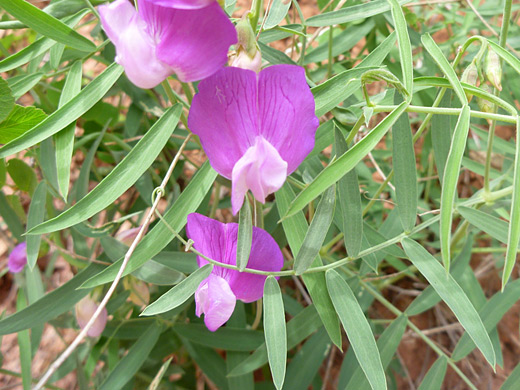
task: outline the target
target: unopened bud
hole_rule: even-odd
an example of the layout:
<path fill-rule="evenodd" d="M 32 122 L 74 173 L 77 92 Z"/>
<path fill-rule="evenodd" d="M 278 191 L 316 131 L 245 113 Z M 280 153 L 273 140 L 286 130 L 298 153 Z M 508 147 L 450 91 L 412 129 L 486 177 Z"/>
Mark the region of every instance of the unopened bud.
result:
<path fill-rule="evenodd" d="M 477 86 L 478 74 L 478 70 L 475 64 L 472 62 L 464 71 L 461 78 L 461 82 L 472 85 L 473 86 Z M 472 94 L 466 91 L 466 97 L 470 102 L 473 96 Z"/>
<path fill-rule="evenodd" d="M 125 245 L 130 247 L 137 236 L 141 228 L 140 225 L 139 227 L 133 228 L 126 230 L 120 232 L 116 234 L 115 238 L 120 241 Z"/>
<path fill-rule="evenodd" d="M 92 317 L 99 306 L 95 301 L 88 296 L 84 298 L 76 304 L 75 309 L 76 319 L 78 324 L 81 329 L 84 329 L 89 321 Z M 100 336 L 105 328 L 107 321 L 107 311 L 105 307 L 103 309 L 98 317 L 95 321 L 91 328 L 87 331 L 87 335 L 94 338 Z"/>
<path fill-rule="evenodd" d="M 236 67 L 244 69 L 248 69 L 256 72 L 260 72 L 262 64 L 262 59 L 260 51 L 257 52 L 252 59 L 247 52 L 241 50 L 237 52 L 237 55 L 233 59 L 231 65 L 232 67 Z"/>
<path fill-rule="evenodd" d="M 478 97 L 477 98 L 477 103 L 481 111 L 485 112 L 490 113 L 494 112 L 493 105 L 492 103 L 485 99 Z M 492 93 L 494 93 L 493 92 L 490 86 L 486 84 L 482 84 L 480 87 L 487 92 Z"/>
<path fill-rule="evenodd" d="M 236 46 L 236 54 L 232 60 L 231 66 L 252 70 L 259 73 L 261 66 L 261 54 L 259 50 L 254 32 L 247 18 L 243 17 L 237 24 L 236 28 L 238 37 L 238 42 Z"/>
<path fill-rule="evenodd" d="M 138 306 L 145 306 L 149 304 L 150 300 L 150 294 L 148 286 L 146 283 L 142 281 L 130 276 L 123 280 L 123 285 L 125 289 L 130 291 L 129 300 Z"/>
<path fill-rule="evenodd" d="M 502 75 L 502 69 L 500 59 L 496 52 L 489 48 L 485 60 L 484 65 L 484 69 L 486 77 L 491 84 L 496 88 L 501 91 L 502 89 L 501 83 Z"/>

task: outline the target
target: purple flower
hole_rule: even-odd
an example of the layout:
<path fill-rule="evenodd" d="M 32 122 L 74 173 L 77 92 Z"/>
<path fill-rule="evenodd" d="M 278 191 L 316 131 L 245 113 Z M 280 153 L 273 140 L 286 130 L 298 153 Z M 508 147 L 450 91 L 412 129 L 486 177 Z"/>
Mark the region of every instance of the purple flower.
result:
<path fill-rule="evenodd" d="M 76 318 L 78 325 L 83 330 L 99 306 L 95 301 L 88 296 L 87 296 L 76 304 L 75 309 Z M 100 336 L 105 328 L 107 321 L 107 311 L 105 307 L 103 309 L 98 317 L 94 322 L 91 328 L 87 331 L 87 335 L 94 338 Z"/>
<path fill-rule="evenodd" d="M 233 25 L 218 3 L 199 0 L 194 3 L 206 7 L 195 9 L 178 9 L 188 7 L 189 0 L 169 2 L 170 7 L 159 6 L 168 2 L 138 0 L 138 12 L 128 0 L 117 0 L 112 3 L 100 6 L 99 11 L 103 27 L 110 39 L 116 47 L 116 61 L 123 66 L 129 79 L 136 85 L 142 88 L 153 88 L 175 72 L 180 80 L 186 82 L 200 80 L 213 74 L 226 64 L 229 46 L 237 42 L 237 35 Z"/>
<path fill-rule="evenodd" d="M 266 276 L 247 273 L 215 266 L 210 276 L 202 282 L 195 293 L 196 315 L 199 316 L 204 313 L 204 321 L 209 331 L 215 331 L 229 319 L 233 312 L 237 298 L 247 303 L 256 301 L 262 297 Z M 188 214 L 187 231 L 188 237 L 194 241 L 194 248 L 206 256 L 226 264 L 236 265 L 236 260 L 238 224 L 234 223 L 225 224 L 196 213 Z M 259 228 L 253 227 L 253 237 L 250 257 L 247 268 L 273 272 L 280 271 L 283 265 L 283 256 L 278 246 L 272 237 L 265 231 Z M 197 260 L 200 268 L 209 263 L 199 256 Z"/>
<path fill-rule="evenodd" d="M 203 8 L 217 1 L 215 0 L 146 0 L 157 5 L 173 8 L 180 9 L 198 9 Z"/>
<path fill-rule="evenodd" d="M 11 273 L 17 273 L 21 272 L 27 263 L 26 243 L 24 242 L 17 245 L 12 251 L 9 256 L 8 263 L 8 268 Z"/>
<path fill-rule="evenodd" d="M 313 148 L 315 133 L 319 123 L 318 119 L 315 115 L 315 106 L 313 96 L 306 82 L 304 68 L 291 65 L 275 65 L 261 71 L 258 75 L 253 71 L 236 68 L 226 68 L 199 83 L 199 93 L 194 97 L 188 121 L 190 129 L 199 136 L 203 147 L 213 168 L 224 177 L 232 180 L 232 208 L 235 215 L 241 207 L 247 190 L 251 190 L 257 200 L 264 202 L 266 197 L 280 188 L 288 175 L 295 171 L 300 164 Z"/>

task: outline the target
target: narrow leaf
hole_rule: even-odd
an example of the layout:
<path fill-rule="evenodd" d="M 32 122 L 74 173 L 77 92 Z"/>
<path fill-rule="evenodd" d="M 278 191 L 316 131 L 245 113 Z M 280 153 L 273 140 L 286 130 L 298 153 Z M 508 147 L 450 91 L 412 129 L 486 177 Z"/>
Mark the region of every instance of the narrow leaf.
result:
<path fill-rule="evenodd" d="M 23 390 L 30 390 L 32 377 L 31 372 L 31 363 L 32 358 L 31 353 L 31 342 L 30 337 L 29 330 L 24 330 L 19 332 L 17 336 L 18 342 L 19 352 L 21 371 Z M 18 289 L 18 296 L 16 306 L 18 311 L 23 310 L 27 305 L 25 294 L 23 289 Z"/>
<path fill-rule="evenodd" d="M 314 199 L 321 193 L 335 183 L 356 166 L 377 144 L 405 110 L 408 104 L 404 102 L 397 107 L 387 116 L 366 136 L 345 153 L 327 167 L 317 176 L 313 182 L 302 191 L 291 204 L 288 211 L 283 216 L 288 217 L 303 209 L 308 203 Z"/>
<path fill-rule="evenodd" d="M 432 116 L 431 123 L 431 134 L 433 151 L 438 174 L 441 182 L 443 179 L 446 163 L 451 145 L 452 135 L 452 130 L 453 132 L 451 117 L 450 115 L 442 115 L 438 114 Z M 451 90 L 447 90 L 440 102 L 440 107 L 451 107 L 451 100 L 452 94 Z"/>
<path fill-rule="evenodd" d="M 25 24 L 39 33 L 54 40 L 81 51 L 90 52 L 94 51 L 96 48 L 95 44 L 76 32 L 56 18 L 44 12 L 35 6 L 24 0 L 0 0 L 0 6 L 19 21 Z"/>
<path fill-rule="evenodd" d="M 169 139 L 175 129 L 183 107 L 179 104 L 167 110 L 163 115 L 117 166 L 90 192 L 73 206 L 54 218 L 32 229 L 28 234 L 41 234 L 61 230 L 86 220 L 110 205 L 141 177 L 144 172 L 148 169 Z"/>
<path fill-rule="evenodd" d="M 47 186 L 43 180 L 37 186 L 32 198 L 28 213 L 27 222 L 27 228 L 28 230 L 42 222 L 44 218 L 47 192 Z M 41 235 L 32 235 L 26 237 L 27 249 L 27 262 L 30 269 L 33 269 L 37 262 L 41 241 Z"/>
<path fill-rule="evenodd" d="M 12 91 L 12 93 L 15 99 L 19 99 L 23 95 L 30 90 L 40 81 L 43 76 L 43 73 L 35 73 L 13 77 L 7 80 L 8 84 Z"/>
<path fill-rule="evenodd" d="M 13 95 L 12 91 L 7 82 L 2 78 L 0 78 L 0 122 L 2 122 L 9 114 L 14 107 L 15 99 Z"/>
<path fill-rule="evenodd" d="M 442 383 L 446 374 L 447 366 L 447 358 L 444 356 L 440 356 L 436 361 L 430 368 L 419 386 L 418 390 L 441 390 Z"/>
<path fill-rule="evenodd" d="M 242 271 L 246 268 L 249 259 L 252 243 L 253 230 L 252 225 L 252 219 L 250 205 L 247 196 L 239 213 L 239 222 L 237 242 L 237 250 L 236 257 L 237 255 L 236 263 L 239 269 Z"/>
<path fill-rule="evenodd" d="M 420 272 L 428 281 L 446 304 L 448 305 L 471 338 L 475 343 L 491 366 L 495 368 L 496 360 L 494 350 L 490 339 L 480 317 L 471 302 L 462 289 L 453 278 L 451 274 L 447 274 L 440 263 L 427 251 L 418 243 L 408 238 L 403 239 L 402 244 L 407 255 Z"/>
<path fill-rule="evenodd" d="M 291 1 L 274 0 L 268 14 L 264 25 L 264 29 L 269 29 L 274 27 L 278 25 L 285 17 L 291 5 Z"/>
<path fill-rule="evenodd" d="M 269 276 L 266 280 L 264 288 L 264 297 L 263 301 L 264 315 L 264 330 L 269 364 L 275 386 L 278 390 L 282 389 L 285 377 L 287 356 L 287 339 L 285 319 L 284 307 L 280 288 L 277 281 L 273 276 Z"/>
<path fill-rule="evenodd" d="M 213 269 L 212 264 L 207 264 L 190 275 L 185 279 L 160 297 L 154 302 L 146 307 L 140 316 L 149 316 L 162 313 L 173 309 L 179 306 L 188 300 L 195 292 L 203 280 L 207 278 Z"/>
<path fill-rule="evenodd" d="M 458 178 L 469 131 L 470 119 L 470 110 L 468 105 L 464 105 L 455 128 L 450 149 L 448 156 L 444 173 L 441 197 L 440 216 L 440 234 L 441 252 L 444 265 L 447 271 L 449 271 L 451 259 L 450 247 L 451 243 L 451 233 L 453 217 L 453 211 L 456 195 Z"/>
<path fill-rule="evenodd" d="M 387 390 L 386 380 L 379 352 L 370 326 L 354 294 L 344 279 L 334 270 L 327 270 L 326 276 L 327 287 L 336 311 L 346 332 L 357 359 L 366 377 L 371 385 L 373 390 Z"/>
<path fill-rule="evenodd" d="M 408 32 L 406 20 L 401 6 L 397 0 L 387 0 L 390 3 L 392 16 L 394 20 L 397 35 L 401 66 L 403 75 L 403 85 L 410 94 L 410 98 L 413 91 L 413 66 L 412 49 Z"/>

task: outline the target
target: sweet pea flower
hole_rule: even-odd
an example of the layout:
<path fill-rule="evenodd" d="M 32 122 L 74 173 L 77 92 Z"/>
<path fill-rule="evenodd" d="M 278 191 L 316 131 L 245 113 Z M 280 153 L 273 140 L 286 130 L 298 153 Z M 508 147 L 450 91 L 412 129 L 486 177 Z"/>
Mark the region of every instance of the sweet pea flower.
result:
<path fill-rule="evenodd" d="M 95 301 L 88 296 L 87 296 L 76 304 L 75 309 L 76 319 L 78 324 L 81 329 L 84 329 L 87 324 L 92 316 L 99 306 Z M 100 336 L 105 328 L 107 321 L 107 311 L 105 307 L 103 309 L 91 328 L 88 330 L 87 335 L 94 338 Z"/>
<path fill-rule="evenodd" d="M 180 9 L 198 9 L 206 7 L 217 1 L 215 0 L 146 0 L 160 6 L 173 8 Z"/>
<path fill-rule="evenodd" d="M 233 215 L 239 211 L 243 203 L 246 192 L 250 189 L 258 201 L 264 203 L 267 196 L 281 188 L 288 175 L 293 173 L 313 148 L 315 135 L 319 122 L 315 114 L 315 106 L 313 96 L 306 82 L 304 68 L 292 65 L 275 65 L 262 70 L 258 75 L 250 70 L 230 67 L 224 69 L 199 83 L 199 92 L 193 99 L 188 121 L 190 129 L 198 136 L 213 168 L 221 175 L 232 180 L 232 194 L 231 198 Z"/>
<path fill-rule="evenodd" d="M 24 242 L 17 245 L 12 251 L 9 256 L 8 263 L 8 270 L 12 273 L 17 273 L 21 272 L 27 263 L 26 243 Z"/>
<path fill-rule="evenodd" d="M 204 321 L 209 331 L 215 331 L 230 318 L 234 310 L 237 299 L 250 303 L 262 298 L 266 276 L 248 273 L 215 266 L 210 274 L 199 286 L 195 293 L 196 315 L 200 317 L 204 312 Z M 236 266 L 236 260 L 238 224 L 234 223 L 225 224 L 196 213 L 191 213 L 187 219 L 187 236 L 194 241 L 193 247 L 206 256 L 217 261 Z M 283 256 L 274 239 L 263 229 L 253 227 L 253 235 L 251 252 L 247 267 L 251 269 L 276 272 L 281 270 L 283 263 Z M 200 268 L 208 263 L 205 259 L 199 256 L 197 260 Z"/>
<path fill-rule="evenodd" d="M 117 0 L 109 4 L 100 6 L 99 11 L 103 28 L 116 48 L 116 61 L 123 66 L 129 79 L 136 85 L 142 88 L 153 88 L 175 72 L 183 83 L 200 80 L 213 74 L 226 64 L 229 46 L 237 42 L 237 35 L 233 25 L 225 13 L 216 2 L 199 0 L 193 2 L 189 0 L 159 1 L 138 0 L 138 10 L 127 0 Z M 168 7 L 160 5 L 169 3 Z"/>

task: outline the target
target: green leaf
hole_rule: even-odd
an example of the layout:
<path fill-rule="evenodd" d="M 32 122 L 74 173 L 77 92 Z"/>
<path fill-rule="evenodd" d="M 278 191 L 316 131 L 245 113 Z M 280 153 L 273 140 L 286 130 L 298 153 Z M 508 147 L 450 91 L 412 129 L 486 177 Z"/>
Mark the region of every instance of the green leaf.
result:
<path fill-rule="evenodd" d="M 509 376 L 500 389 L 501 390 L 516 390 L 520 381 L 520 363 L 518 364 L 517 364 L 515 368 L 509 375 Z"/>
<path fill-rule="evenodd" d="M 404 87 L 409 92 L 410 100 L 413 92 L 413 63 L 412 50 L 406 20 L 401 6 L 397 0 L 387 0 L 390 3 L 392 16 L 394 20 L 397 35 L 401 66 L 402 70 Z"/>
<path fill-rule="evenodd" d="M 241 376 L 228 376 L 227 379 L 229 390 L 254 390 L 255 388 L 253 373 L 248 373 Z M 226 328 L 220 328 L 221 329 L 225 329 L 229 327 L 243 329 L 247 327 L 245 308 L 245 304 L 238 300 L 233 314 L 227 323 Z M 243 362 L 250 356 L 249 352 L 226 351 L 226 368 L 228 373 Z M 261 344 L 265 346 L 263 333 L 259 332 L 261 336 Z M 250 338 L 247 337 L 239 339 L 242 342 Z"/>
<path fill-rule="evenodd" d="M 229 322 L 226 327 L 222 327 L 214 332 L 210 332 L 204 324 L 175 324 L 174 331 L 182 337 L 194 343 L 212 348 L 221 349 L 228 351 L 245 351 L 243 352 L 253 351 L 260 347 L 264 341 L 264 336 L 262 332 L 246 329 L 240 329 L 229 327 Z"/>
<path fill-rule="evenodd" d="M 325 284 L 325 275 L 321 272 L 303 274 L 302 277 L 318 313 L 330 337 L 334 344 L 341 348 L 341 333 L 339 321 L 328 293 L 323 287 Z M 299 252 L 305 237 L 307 228 L 307 221 L 301 211 L 295 215 L 282 221 L 282 225 L 290 247 L 293 254 Z M 294 193 L 289 184 L 285 183 L 283 187 L 276 193 L 276 204 L 278 209 L 279 215 L 283 215 L 289 207 L 289 203 L 294 197 Z M 320 257 L 316 256 L 312 265 L 314 267 L 323 265 Z"/>
<path fill-rule="evenodd" d="M 487 331 L 490 332 L 494 330 L 497 325 L 511 308 L 517 301 L 520 294 L 520 279 L 518 279 L 505 286 L 504 290 L 495 294 L 494 296 L 485 303 L 479 311 L 479 314 Z M 464 333 L 457 344 L 452 354 L 453 361 L 459 361 L 468 355 L 476 346 L 467 333 Z"/>
<path fill-rule="evenodd" d="M 342 216 L 344 239 L 346 249 L 349 256 L 353 257 L 357 256 L 361 248 L 363 236 L 363 222 L 361 198 L 357 173 L 355 169 L 354 168 L 338 181 L 338 202 L 341 210 Z M 342 155 L 349 149 L 341 132 L 336 127 L 335 132 L 335 138 L 336 156 Z"/>
<path fill-rule="evenodd" d="M 405 232 L 410 232 L 416 224 L 417 202 L 417 176 L 416 163 L 412 133 L 408 113 L 404 112 L 401 116 L 395 123 L 392 129 L 392 150 L 394 174 L 394 180 L 397 204 L 397 208 L 402 226 Z M 400 104 L 403 100 L 399 94 L 395 94 L 394 98 L 395 104 Z"/>
<path fill-rule="evenodd" d="M 9 13 L 21 22 L 25 24 L 39 33 L 56 41 L 64 44 L 81 51 L 90 52 L 94 51 L 96 48 L 95 44 L 76 32 L 56 18 L 44 12 L 38 8 L 24 0 L 0 0 L 0 6 Z"/>
<path fill-rule="evenodd" d="M 65 283 L 26 308 L 6 318 L 0 320 L 0 335 L 14 333 L 37 326 L 39 324 L 43 324 L 57 317 L 61 314 L 69 310 L 78 302 L 89 293 L 89 289 L 77 289 L 86 280 L 100 271 L 103 267 L 92 262 L 89 266 Z"/>
<path fill-rule="evenodd" d="M 239 221 L 237 242 L 236 259 L 236 263 L 239 269 L 242 271 L 246 268 L 249 259 L 252 243 L 253 232 L 251 211 L 249 201 L 247 195 L 242 207 L 239 213 Z"/>
<path fill-rule="evenodd" d="M 447 360 L 446 356 L 440 356 L 436 361 L 430 368 L 419 386 L 418 390 L 441 390 L 442 383 L 446 374 L 447 366 Z"/>
<path fill-rule="evenodd" d="M 284 307 L 281 292 L 277 280 L 272 276 L 268 276 L 265 283 L 264 290 L 263 306 L 264 312 L 264 327 L 265 339 L 269 364 L 275 386 L 278 390 L 282 389 L 285 377 L 287 356 L 287 338 Z"/>
<path fill-rule="evenodd" d="M 79 223 L 93 216 L 111 204 L 139 179 L 142 175 L 152 164 L 161 151 L 175 129 L 183 108 L 179 103 L 167 110 L 163 115 L 117 166 L 90 192 L 73 206 L 54 218 L 41 224 L 30 230 L 27 234 L 41 234 L 61 230 Z"/>
<path fill-rule="evenodd" d="M 0 148 L 0 158 L 4 158 L 8 156 L 28 148 L 38 143 L 63 129 L 68 125 L 73 122 L 87 111 L 106 94 L 123 72 L 123 68 L 119 65 L 114 63 L 110 66 L 84 88 L 79 94 L 60 109 L 48 116 L 45 120 L 22 135 Z"/>
<path fill-rule="evenodd" d="M 468 105 L 464 105 L 455 128 L 450 149 L 448 156 L 444 173 L 441 197 L 440 216 L 440 238 L 442 259 L 447 272 L 449 271 L 451 259 L 450 247 L 451 243 L 451 233 L 453 217 L 453 211 L 456 195 L 458 178 L 460 170 L 462 159 L 466 145 L 469 130 L 470 120 L 470 110 Z"/>
<path fill-rule="evenodd" d="M 476 209 L 460 206 L 457 209 L 461 216 L 471 224 L 504 244 L 507 243 L 508 235 L 508 223 L 498 218 Z"/>
<path fill-rule="evenodd" d="M 18 159 L 12 159 L 8 161 L 7 170 L 9 174 L 19 189 L 28 193 L 32 193 L 36 187 L 38 182 L 36 175 L 33 169 L 23 161 Z"/>
<path fill-rule="evenodd" d="M 210 189 L 217 175 L 207 161 L 198 171 L 191 181 L 174 203 L 162 217 L 175 231 L 179 232 L 185 225 L 187 221 L 187 215 L 197 210 L 207 193 Z M 140 267 L 147 261 L 157 255 L 174 237 L 170 230 L 166 227 L 164 223 L 158 223 L 143 239 L 138 245 L 125 270 L 123 276 L 133 272 Z M 113 281 L 119 270 L 123 259 L 120 259 L 97 275 L 86 282 L 82 288 L 89 288 L 104 284 Z"/>
<path fill-rule="evenodd" d="M 385 375 L 382 364 L 380 355 L 370 326 L 354 294 L 344 279 L 334 270 L 327 270 L 326 276 L 327 287 L 336 311 L 346 332 L 357 359 L 361 367 L 373 390 L 386 390 L 387 388 Z"/>
<path fill-rule="evenodd" d="M 520 136 L 516 136 L 516 148 L 514 166 L 514 178 L 512 200 L 510 215 L 506 257 L 502 278 L 502 291 L 510 278 L 510 277 L 516 262 L 517 250 L 520 239 Z M 516 133 L 520 135 L 520 117 L 517 117 Z"/>
<path fill-rule="evenodd" d="M 27 222 L 27 231 L 43 221 L 45 214 L 45 208 L 47 193 L 47 186 L 43 180 L 37 186 L 32 198 L 28 213 Z M 41 235 L 34 235 L 30 236 L 27 236 L 26 240 L 27 246 L 27 263 L 30 269 L 33 269 L 37 262 L 41 241 Z"/>
<path fill-rule="evenodd" d="M 75 123 L 73 122 L 64 129 L 54 135 L 56 155 L 56 167 L 58 182 L 58 187 L 63 199 L 67 199 L 69 189 L 70 173 L 72 163 L 72 159 L 75 131 Z M 59 101 L 59 108 L 70 101 L 81 91 L 82 73 L 82 61 L 76 61 L 72 66 L 67 76 Z"/>
<path fill-rule="evenodd" d="M 274 27 L 278 25 L 282 21 L 283 21 L 291 5 L 291 1 L 274 0 L 265 21 L 264 28 L 266 30 Z"/>
<path fill-rule="evenodd" d="M 207 278 L 213 269 L 213 265 L 207 263 L 205 266 L 197 270 L 160 297 L 154 302 L 146 307 L 144 311 L 139 315 L 144 316 L 149 316 L 162 313 L 173 309 L 179 306 L 188 300 L 195 292 L 203 280 Z"/>
<path fill-rule="evenodd" d="M 458 97 L 462 103 L 463 106 L 467 105 L 468 101 L 465 93 L 455 72 L 442 52 L 433 39 L 430 34 L 425 34 L 421 36 L 421 40 L 425 48 L 429 53 L 432 58 L 446 76 L 453 88 Z"/>
<path fill-rule="evenodd" d="M 303 274 L 311 265 L 313 261 L 318 255 L 326 235 L 332 222 L 334 213 L 336 189 L 334 184 L 328 189 L 327 189 L 319 203 L 315 214 L 308 229 L 302 244 L 295 259 L 294 266 L 297 275 Z"/>
<path fill-rule="evenodd" d="M 355 68 L 347 70 L 335 76 L 321 84 L 311 89 L 315 99 L 315 112 L 317 116 L 322 116 L 336 106 L 360 89 L 360 82 L 359 77 L 368 70 L 374 69 L 381 64 L 395 45 L 396 38 L 396 34 L 392 33 L 374 50 L 358 64 Z"/>
<path fill-rule="evenodd" d="M 471 338 L 475 343 L 491 366 L 495 368 L 496 360 L 494 350 L 491 341 L 479 315 L 473 305 L 457 282 L 453 278 L 451 274 L 447 274 L 440 263 L 427 251 L 418 243 L 408 238 L 403 239 L 402 244 L 407 255 L 420 272 L 428 281 L 446 304 L 448 305 Z"/>
<path fill-rule="evenodd" d="M 43 76 L 43 73 L 35 73 L 13 77 L 7 80 L 8 84 L 12 91 L 12 93 L 15 99 L 19 99 L 23 95 L 31 89 L 40 81 Z"/>
<path fill-rule="evenodd" d="M 160 335 L 162 326 L 158 323 L 153 323 L 142 335 L 130 349 L 126 355 L 121 359 L 100 386 L 98 390 L 118 390 L 123 388 L 125 384 L 133 378 L 148 357 L 156 343 Z"/>
<path fill-rule="evenodd" d="M 19 331 L 17 336 L 18 340 L 22 382 L 24 390 L 30 390 L 31 388 L 32 375 L 31 374 L 31 362 L 32 358 L 31 353 L 31 342 L 30 337 L 29 330 Z M 23 310 L 27 305 L 25 294 L 23 289 L 18 289 L 18 296 L 16 306 L 18 311 Z"/>
<path fill-rule="evenodd" d="M 383 332 L 377 340 L 377 345 L 381 358 L 383 369 L 386 370 L 395 354 L 403 336 L 407 326 L 407 316 L 401 315 L 394 320 Z M 348 373 L 351 374 L 350 379 L 346 386 L 338 386 L 341 388 L 348 390 L 355 390 L 370 389 L 370 385 L 357 361 L 354 373 Z"/>
<path fill-rule="evenodd" d="M 450 151 L 452 136 L 452 130 L 453 132 L 451 117 L 450 115 L 442 115 L 438 114 L 432 116 L 431 123 L 431 134 L 433 151 L 438 174 L 441 181 L 443 180 L 446 162 Z M 452 93 L 449 89 L 442 98 L 439 107 L 451 107 L 451 99 Z"/>
<path fill-rule="evenodd" d="M 4 193 L 5 192 L 0 191 L 0 214 L 3 220 L 6 224 L 9 230 L 14 237 L 18 241 L 22 241 L 22 235 L 24 232 L 24 228 L 18 216 L 9 203 Z"/>
<path fill-rule="evenodd" d="M 159 370 L 153 380 L 150 384 L 147 390 L 156 390 L 158 389 L 165 374 L 170 365 L 173 358 L 173 356 L 172 356 L 165 362 L 164 362 Z"/>
<path fill-rule="evenodd" d="M 291 204 L 288 210 L 285 214 L 285 218 L 290 216 L 301 210 L 327 188 L 334 184 L 357 165 L 378 143 L 390 128 L 405 110 L 408 104 L 404 102 L 397 107 L 387 116 L 366 136 L 345 153 L 333 162 L 318 175 L 311 184 L 301 191 Z"/>
<path fill-rule="evenodd" d="M 15 99 L 13 95 L 12 91 L 7 82 L 2 78 L 0 78 L 0 122 L 4 120 L 9 114 L 14 106 Z M 0 143 L 6 143 L 0 141 Z"/>
<path fill-rule="evenodd" d="M 339 10 L 325 13 L 319 15 L 313 16 L 306 20 L 306 25 L 314 27 L 330 26 L 364 19 L 387 12 L 391 9 L 387 0 L 375 0 L 370 2 L 346 7 Z M 399 4 L 404 5 L 412 0 L 400 0 Z"/>
<path fill-rule="evenodd" d="M 508 51 L 496 43 L 490 40 L 487 40 L 490 47 L 515 70 L 519 75 L 520 73 L 520 60 Z"/>
<path fill-rule="evenodd" d="M 0 72 L 5 72 L 12 70 L 21 66 L 44 53 L 57 44 L 55 40 L 43 37 L 16 53 L 0 61 Z M 77 24 L 90 10 L 83 10 L 72 16 L 65 18 L 63 22 L 68 26 L 71 27 Z M 69 1 L 71 0 L 64 0 Z"/>
<path fill-rule="evenodd" d="M 187 351 L 190 356 L 200 368 L 203 372 L 215 385 L 218 390 L 228 390 L 227 381 L 225 376 L 226 370 L 226 364 L 223 358 L 214 350 L 203 346 L 190 343 L 187 339 L 181 339 Z"/>
<path fill-rule="evenodd" d="M 17 105 L 15 105 L 13 109 L 4 121 L 0 123 L 0 143 L 8 143 L 21 136 L 35 126 L 42 122 L 47 116 L 43 110 L 32 106 L 28 107 Z"/>
<path fill-rule="evenodd" d="M 287 323 L 287 347 L 289 350 L 293 348 L 323 325 L 314 305 L 312 305 L 305 308 Z M 263 366 L 268 360 L 266 345 L 264 343 L 251 355 L 240 364 L 233 368 L 227 376 L 237 376 L 249 373 Z"/>

